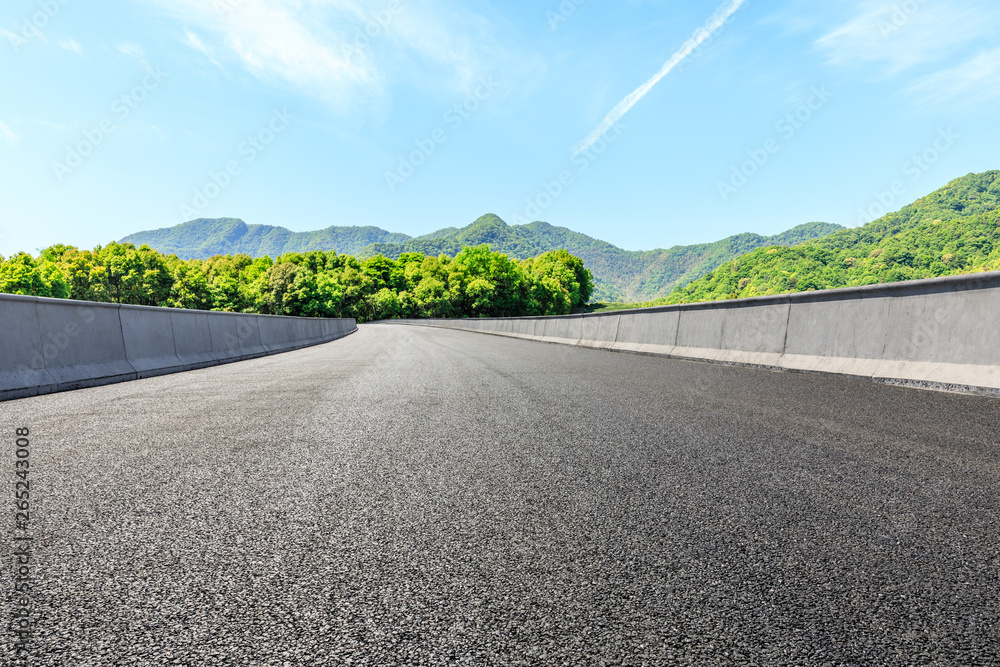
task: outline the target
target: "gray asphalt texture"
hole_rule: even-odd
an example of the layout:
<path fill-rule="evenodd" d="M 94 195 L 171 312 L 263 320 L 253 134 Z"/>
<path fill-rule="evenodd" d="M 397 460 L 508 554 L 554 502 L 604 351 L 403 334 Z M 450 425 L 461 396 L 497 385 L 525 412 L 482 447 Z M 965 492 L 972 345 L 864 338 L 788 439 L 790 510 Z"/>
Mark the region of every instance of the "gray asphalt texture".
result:
<path fill-rule="evenodd" d="M 1000 664 L 1000 400 L 880 385 L 856 379 L 769 371 L 574 348 L 465 332 L 393 325 L 366 325 L 344 340 L 276 356 L 159 378 L 1 403 L 5 507 L 11 508 L 13 428 L 31 427 L 36 584 L 30 665 L 696 665 Z M 3 598 L 11 604 L 11 540 L 3 538 Z"/>

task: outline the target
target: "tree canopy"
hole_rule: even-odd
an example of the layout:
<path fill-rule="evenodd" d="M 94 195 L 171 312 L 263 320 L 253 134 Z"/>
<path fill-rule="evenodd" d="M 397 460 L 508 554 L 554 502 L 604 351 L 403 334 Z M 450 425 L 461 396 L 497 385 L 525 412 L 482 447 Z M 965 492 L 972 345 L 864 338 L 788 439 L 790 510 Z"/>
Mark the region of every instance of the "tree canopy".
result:
<path fill-rule="evenodd" d="M 792 247 L 768 247 L 758 249 L 721 266 L 703 277 L 673 291 L 669 296 L 654 303 L 684 303 L 903 281 L 1000 269 L 1000 170 L 963 177 L 901 209 L 861 227 L 843 230 L 829 236 Z"/>
<path fill-rule="evenodd" d="M 394 259 L 378 255 L 363 260 L 331 251 L 290 252 L 275 259 L 238 254 L 187 260 L 128 243 L 114 243 L 84 251 L 68 245 L 53 245 L 35 257 L 21 252 L 7 259 L 0 257 L 0 292 L 94 301 L 224 311 L 316 317 L 354 317 L 360 322 L 394 318 L 514 316 L 566 314 L 587 304 L 593 291 L 593 278 L 580 259 L 561 249 L 521 261 L 491 250 L 487 244 L 462 249 L 454 258 L 407 252 Z"/>

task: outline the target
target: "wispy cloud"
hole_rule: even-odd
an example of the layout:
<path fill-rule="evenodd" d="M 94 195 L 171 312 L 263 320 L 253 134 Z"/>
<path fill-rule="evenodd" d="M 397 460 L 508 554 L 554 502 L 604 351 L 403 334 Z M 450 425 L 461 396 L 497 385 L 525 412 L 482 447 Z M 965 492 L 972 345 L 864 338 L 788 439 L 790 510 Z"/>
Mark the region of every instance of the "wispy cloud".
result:
<path fill-rule="evenodd" d="M 954 3 L 913 3 L 893 4 L 881 1 L 866 0 L 856 5 L 854 17 L 840 25 L 817 40 L 816 45 L 828 54 L 828 64 L 839 65 L 876 66 L 875 75 L 881 77 L 890 77 L 915 66 L 939 62 L 968 50 L 971 43 L 995 32 L 1000 13 L 993 0 L 989 4 L 975 1 L 956 7 Z"/>
<path fill-rule="evenodd" d="M 963 3 L 945 2 L 919 2 L 892 4 L 874 0 L 855 2 L 853 17 L 818 39 L 815 45 L 828 54 L 828 65 L 862 68 L 875 80 L 891 79 L 905 72 L 911 75 L 904 90 L 926 105 L 958 101 L 965 103 L 993 98 L 1000 95 L 1000 75 L 995 36 L 1000 20 L 1000 7 L 992 0 L 969 0 Z"/>
<path fill-rule="evenodd" d="M 185 30 L 185 43 L 189 46 L 201 52 L 206 55 L 211 55 L 210 49 L 207 47 L 198 35 L 190 30 Z"/>
<path fill-rule="evenodd" d="M 494 55 L 502 50 L 490 33 L 488 22 L 448 0 L 274 0 L 228 0 L 208 3 L 204 0 L 137 0 L 158 6 L 184 23 L 185 44 L 219 61 L 234 60 L 259 80 L 293 87 L 299 91 L 340 105 L 383 96 L 387 83 L 400 79 L 416 85 L 439 86 L 444 79 L 456 88 L 474 87 L 476 79 L 490 69 Z M 445 11 L 438 6 L 449 3 Z"/>
<path fill-rule="evenodd" d="M 139 44 L 128 42 L 120 43 L 117 48 L 120 53 L 129 57 L 136 58 L 143 58 L 145 55 L 145 49 Z"/>
<path fill-rule="evenodd" d="M 573 150 L 574 156 L 587 149 L 615 124 L 665 76 L 693 52 L 696 48 L 710 37 L 717 30 L 744 4 L 746 0 L 727 0 L 710 18 L 663 66 L 654 76 L 622 100 L 597 126 L 587 137 L 576 145 Z"/>
<path fill-rule="evenodd" d="M 82 47 L 75 39 L 69 38 L 67 39 L 59 40 L 59 46 L 64 49 L 68 51 L 74 52 L 81 55 L 83 51 Z"/>
<path fill-rule="evenodd" d="M 931 105 L 944 102 L 953 103 L 957 101 L 964 104 L 972 104 L 984 102 L 1000 96 L 1000 47 L 988 51 L 982 52 L 960 65 L 921 77 L 908 90 L 919 98 L 922 103 Z"/>
<path fill-rule="evenodd" d="M 9 145 L 13 145 L 17 143 L 20 138 L 20 135 L 13 131 L 7 124 L 0 120 L 0 138 Z"/>
<path fill-rule="evenodd" d="M 840 3 L 818 3 L 814 0 L 785 0 L 770 13 L 759 19 L 757 25 L 775 27 L 785 33 L 791 34 L 812 33 L 830 24 L 833 15 L 840 15 Z"/>

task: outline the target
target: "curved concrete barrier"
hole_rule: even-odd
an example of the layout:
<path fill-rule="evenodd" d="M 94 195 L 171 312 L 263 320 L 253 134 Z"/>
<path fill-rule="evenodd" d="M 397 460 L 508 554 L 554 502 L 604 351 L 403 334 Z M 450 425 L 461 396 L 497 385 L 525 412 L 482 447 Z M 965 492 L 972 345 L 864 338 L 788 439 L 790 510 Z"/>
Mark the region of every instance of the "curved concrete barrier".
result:
<path fill-rule="evenodd" d="M 458 328 L 556 343 L 797 371 L 822 372 L 866 377 L 876 381 L 976 393 L 1000 393 L 1000 271 L 960 276 L 735 300 L 569 316 L 470 320 L 391 320 L 398 323 Z"/>
<path fill-rule="evenodd" d="M 15 398 L 148 377 L 258 357 L 334 340 L 357 330 L 354 319 L 320 319 L 213 312 L 100 303 L 0 294 L 0 400 Z"/>

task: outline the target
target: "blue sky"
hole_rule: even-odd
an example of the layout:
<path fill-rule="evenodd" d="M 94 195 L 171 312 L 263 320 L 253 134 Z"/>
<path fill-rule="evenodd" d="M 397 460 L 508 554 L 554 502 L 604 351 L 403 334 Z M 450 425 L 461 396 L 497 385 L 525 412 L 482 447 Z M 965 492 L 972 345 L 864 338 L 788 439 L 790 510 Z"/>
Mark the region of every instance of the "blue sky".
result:
<path fill-rule="evenodd" d="M 413 235 L 465 224 L 490 211 L 513 224 L 541 219 L 636 250 L 708 241 L 748 230 L 768 235 L 814 219 L 852 226 L 911 201 L 966 173 L 1000 168 L 1000 138 L 996 110 L 1000 95 L 1000 8 L 994 0 L 828 0 L 652 0 L 477 1 L 401 0 L 5 0 L 0 15 L 0 255 L 62 242 L 89 248 L 143 229 L 166 227 L 196 217 L 231 217 L 303 231 L 334 225 L 373 225 Z M 617 122 L 600 125 L 615 108 L 629 108 Z"/>

